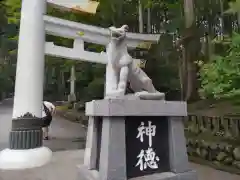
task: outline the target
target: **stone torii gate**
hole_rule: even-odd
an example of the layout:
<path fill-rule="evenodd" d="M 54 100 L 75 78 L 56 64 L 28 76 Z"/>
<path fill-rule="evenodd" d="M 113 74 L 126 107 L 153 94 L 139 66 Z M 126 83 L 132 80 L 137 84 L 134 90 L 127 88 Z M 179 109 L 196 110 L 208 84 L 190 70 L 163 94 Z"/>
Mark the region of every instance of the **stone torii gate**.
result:
<path fill-rule="evenodd" d="M 104 64 L 108 64 L 107 63 L 106 53 L 100 53 L 102 54 L 86 51 L 84 51 L 84 42 L 95 42 L 96 44 L 105 45 L 109 42 L 109 38 L 110 34 L 108 29 L 83 24 L 61 19 L 49 16 L 44 16 L 46 27 L 46 32 L 52 35 L 56 35 L 67 38 L 74 39 L 73 48 L 69 48 L 55 45 L 53 42 L 46 42 L 45 50 L 45 54 L 51 56 L 59 57 L 67 59 L 84 61 Z M 158 35 L 141 34 L 142 37 L 137 37 L 138 39 L 135 38 L 136 34 L 134 33 L 129 33 L 128 35 L 129 47 L 134 49 L 137 45 L 140 48 L 149 48 L 141 45 L 145 45 L 150 46 L 149 41 L 155 41 L 159 38 Z M 69 100 L 74 102 L 75 96 L 75 70 L 73 65 L 71 69 L 70 85 L 70 89 Z M 138 59 L 133 59 L 140 67 L 142 60 Z M 144 43 L 136 44 L 142 41 Z M 79 34 L 81 34 L 81 38 L 79 38 Z M 145 42 L 147 39 L 147 43 Z"/>
<path fill-rule="evenodd" d="M 9 140 L 9 148 L 0 152 L 0 169 L 22 169 L 38 167 L 48 163 L 51 158 L 52 154 L 51 150 L 42 144 L 42 112 L 43 90 L 44 66 L 44 54 L 75 60 L 106 64 L 106 53 L 101 54 L 92 52 L 84 51 L 84 42 L 89 42 L 104 45 L 108 44 L 110 34 L 108 29 L 97 27 L 69 21 L 45 15 L 46 12 L 47 0 L 22 0 L 21 16 L 18 51 L 14 102 L 12 120 L 12 127 Z M 69 9 L 84 11 L 90 13 L 95 12 L 93 7 L 97 7 L 96 2 L 85 0 L 80 1 L 68 0 L 68 3 L 63 3 L 59 0 L 48 0 L 51 4 Z M 135 48 L 143 42 L 155 42 L 159 39 L 160 35 L 148 35 L 132 33 L 127 33 L 127 46 L 130 48 Z M 74 39 L 74 46 L 72 49 L 55 45 L 51 42 L 45 42 L 45 32 L 48 34 Z M 90 9 L 87 9 L 89 5 Z"/>

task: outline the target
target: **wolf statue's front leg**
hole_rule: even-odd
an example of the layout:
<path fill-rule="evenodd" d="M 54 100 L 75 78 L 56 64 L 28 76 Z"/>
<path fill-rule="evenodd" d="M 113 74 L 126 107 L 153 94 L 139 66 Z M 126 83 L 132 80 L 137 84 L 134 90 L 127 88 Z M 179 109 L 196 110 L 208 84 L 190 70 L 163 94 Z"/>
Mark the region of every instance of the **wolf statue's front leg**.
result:
<path fill-rule="evenodd" d="M 118 81 L 116 89 L 110 89 L 106 94 L 105 99 L 118 98 L 120 98 L 124 96 L 126 91 L 128 77 L 129 67 L 127 66 L 125 66 L 120 69 L 119 77 L 119 81 Z"/>
<path fill-rule="evenodd" d="M 109 66 L 108 64 L 106 68 L 105 87 L 105 98 L 111 97 L 113 96 L 113 92 L 116 92 L 118 85 L 118 74 L 117 70 L 113 68 L 111 64 L 109 64 Z"/>
<path fill-rule="evenodd" d="M 126 91 L 128 78 L 129 68 L 128 66 L 125 66 L 121 68 L 120 73 L 118 86 L 117 91 L 118 91 L 120 96 L 124 96 Z"/>

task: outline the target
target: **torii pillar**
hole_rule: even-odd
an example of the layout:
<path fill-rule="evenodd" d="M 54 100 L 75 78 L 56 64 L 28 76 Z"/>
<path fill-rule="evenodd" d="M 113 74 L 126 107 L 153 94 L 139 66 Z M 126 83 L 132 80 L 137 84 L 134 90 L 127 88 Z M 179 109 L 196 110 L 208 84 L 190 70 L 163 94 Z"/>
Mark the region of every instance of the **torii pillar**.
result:
<path fill-rule="evenodd" d="M 52 154 L 50 149 L 42 146 L 42 114 L 43 92 L 44 70 L 45 40 L 45 28 L 44 15 L 46 11 L 47 2 L 57 7 L 88 13 L 96 13 L 96 9 L 99 3 L 91 0 L 83 0 L 77 3 L 73 0 L 69 0 L 63 3 L 61 0 L 22 0 L 20 28 L 18 47 L 18 52 L 16 76 L 15 87 L 14 105 L 13 109 L 12 124 L 9 141 L 9 148 L 6 149 L 0 152 L 0 169 L 5 169 L 9 170 L 14 169 L 24 169 L 42 166 L 50 161 Z"/>
<path fill-rule="evenodd" d="M 75 86 L 76 77 L 75 76 L 75 67 L 76 66 L 72 65 L 71 70 L 71 74 L 69 82 L 70 82 L 70 94 L 68 96 L 68 100 L 71 104 L 72 103 L 76 101 Z"/>
<path fill-rule="evenodd" d="M 42 146 L 42 113 L 43 91 L 44 66 L 45 36 L 45 27 L 43 17 L 46 11 L 46 0 L 23 0 L 22 3 L 20 27 L 17 64 L 14 101 L 12 121 L 12 128 L 10 133 L 9 148 L 4 150 L 0 154 L 0 169 L 23 169 L 36 167 L 44 165 L 51 159 L 52 153 L 50 149 Z"/>

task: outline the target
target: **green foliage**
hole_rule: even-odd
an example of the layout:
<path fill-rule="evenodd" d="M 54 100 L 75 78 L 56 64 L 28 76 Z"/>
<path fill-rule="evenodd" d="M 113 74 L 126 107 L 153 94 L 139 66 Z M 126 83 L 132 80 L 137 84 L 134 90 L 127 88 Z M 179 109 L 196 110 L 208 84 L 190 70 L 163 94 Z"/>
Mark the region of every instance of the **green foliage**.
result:
<path fill-rule="evenodd" d="M 225 13 L 233 14 L 239 12 L 240 12 L 240 0 L 237 0 L 233 2 L 229 2 L 229 8 L 226 12 L 225 10 Z"/>
<path fill-rule="evenodd" d="M 217 99 L 228 98 L 232 98 L 239 97 L 240 95 L 240 60 L 239 62 L 240 56 L 240 34 L 234 33 L 229 43 L 229 47 L 226 55 L 222 56 L 216 55 L 212 57 L 211 61 L 204 64 L 200 64 L 200 71 L 201 87 L 200 92 L 203 98 L 212 98 Z"/>
<path fill-rule="evenodd" d="M 15 58 L 14 50 L 16 47 L 16 42 L 12 39 L 10 38 L 16 34 L 16 30 L 14 30 L 14 27 L 9 24 L 8 21 L 8 14 L 7 16 L 8 9 L 8 5 L 6 1 L 7 0 L 3 1 L 0 1 L 0 15 L 1 13 L 0 20 L 0 99 L 2 98 L 3 94 L 5 94 L 8 92 L 13 92 L 14 82 L 15 69 L 14 68 L 14 56 Z"/>
<path fill-rule="evenodd" d="M 88 84 L 88 86 L 84 88 L 84 91 L 83 91 L 85 95 L 85 98 L 82 98 L 86 101 L 89 101 L 93 99 L 99 99 L 103 98 L 104 90 L 104 78 L 102 77 L 98 78 L 96 78 Z"/>
<path fill-rule="evenodd" d="M 222 11 L 221 7 L 221 3 L 225 3 L 224 7 L 224 11 L 228 8 L 225 0 L 205 0 L 201 1 L 194 1 L 195 7 L 196 22 L 199 28 L 197 36 L 202 36 L 206 32 L 211 36 L 210 39 L 214 39 L 215 48 L 219 54 L 215 56 L 208 62 L 204 62 L 200 69 L 200 74 L 202 85 L 201 92 L 204 97 L 222 98 L 231 97 L 238 95 L 238 71 L 239 71 L 237 62 L 240 36 L 236 33 L 232 39 L 228 34 L 228 40 L 220 41 L 214 38 L 216 35 L 215 28 L 218 24 L 217 20 Z M 53 95 L 57 94 L 59 99 L 69 93 L 69 82 L 71 66 L 74 64 L 76 68 L 76 91 L 78 94 L 78 99 L 84 99 L 100 98 L 103 94 L 103 87 L 105 67 L 103 65 L 80 62 L 75 62 L 58 58 L 46 57 L 45 66 L 46 76 L 45 93 L 48 92 Z M 0 91 L 10 91 L 13 87 L 15 68 L 17 49 L 17 45 L 20 17 L 21 0 L 4 0 L 0 2 L 0 34 L 0 73 Z M 179 64 L 183 64 L 182 52 L 173 47 L 173 43 L 175 36 L 165 34 L 161 39 L 159 44 L 152 47 L 149 53 L 144 53 L 144 56 L 140 55 L 137 58 L 143 58 L 147 60 L 145 71 L 153 80 L 153 82 L 159 90 L 168 91 L 180 91 L 179 74 Z M 139 32 L 138 21 L 138 0 L 99 0 L 100 4 L 96 15 L 72 13 L 65 12 L 51 7 L 47 7 L 47 14 L 53 16 L 74 21 L 104 27 L 108 27 L 111 25 L 119 26 L 123 24 L 128 24 L 131 32 Z M 141 0 L 143 8 L 144 32 L 146 32 L 148 15 L 146 9 L 151 7 L 151 21 L 152 33 L 166 32 L 175 33 L 180 37 L 185 36 L 183 9 L 183 1 L 169 0 Z M 58 45 L 72 47 L 72 40 L 53 36 L 47 36 L 46 40 L 51 41 Z M 96 44 L 85 43 L 85 49 L 89 51 L 100 52 L 106 49 Z M 238 12 L 236 4 L 230 5 L 230 9 L 235 8 L 231 13 Z M 188 51 L 195 51 L 196 47 L 192 49 L 188 47 Z M 137 52 L 131 53 L 136 57 Z M 231 26 L 225 25 L 226 29 Z"/>
<path fill-rule="evenodd" d="M 22 2 L 23 1 L 19 0 L 4 0 L 7 8 L 6 9 L 7 14 L 6 12 L 6 14 L 8 18 L 8 23 L 13 24 L 19 24 L 20 20 L 21 1 Z"/>

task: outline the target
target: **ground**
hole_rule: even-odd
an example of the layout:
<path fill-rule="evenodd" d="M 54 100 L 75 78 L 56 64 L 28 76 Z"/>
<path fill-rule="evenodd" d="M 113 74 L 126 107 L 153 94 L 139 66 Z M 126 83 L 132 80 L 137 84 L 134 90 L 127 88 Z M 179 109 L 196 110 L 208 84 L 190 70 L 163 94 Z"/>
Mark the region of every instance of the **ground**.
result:
<path fill-rule="evenodd" d="M 79 123 L 70 122 L 64 119 L 58 117 L 53 120 L 53 123 L 51 129 L 51 133 L 52 139 L 45 142 L 45 145 L 51 148 L 53 152 L 53 157 L 51 162 L 43 167 L 21 171 L 0 171 L 0 180 L 16 180 L 14 179 L 23 180 L 77 180 L 77 165 L 83 163 L 84 145 L 84 140 L 86 132 Z M 12 107 L 11 103 L 5 103 L 0 105 L 0 150 L 7 147 L 8 135 L 11 125 L 11 119 Z M 212 169 L 212 168 L 191 163 L 191 167 L 197 170 L 198 174 L 199 180 L 239 180 L 240 176 L 235 175 L 228 173 Z"/>

